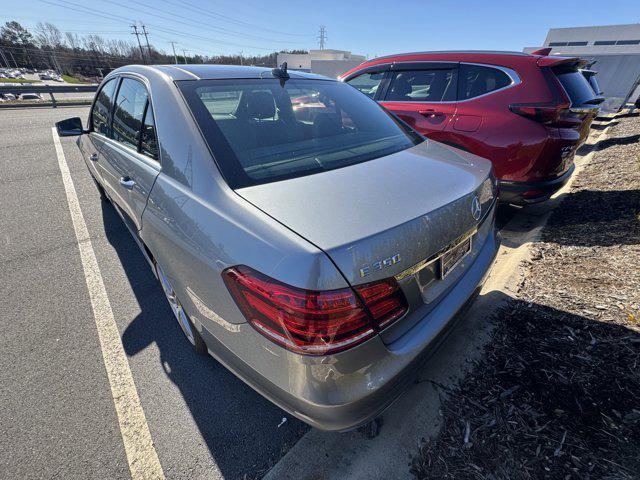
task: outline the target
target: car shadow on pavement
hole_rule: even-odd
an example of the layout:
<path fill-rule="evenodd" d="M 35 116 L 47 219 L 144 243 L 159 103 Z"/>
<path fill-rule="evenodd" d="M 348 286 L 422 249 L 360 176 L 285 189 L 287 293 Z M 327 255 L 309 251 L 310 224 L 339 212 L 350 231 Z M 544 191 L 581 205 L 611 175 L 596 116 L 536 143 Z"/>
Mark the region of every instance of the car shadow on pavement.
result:
<path fill-rule="evenodd" d="M 581 155 L 585 155 L 594 151 L 601 151 L 605 149 L 613 146 L 622 145 L 627 145 L 637 143 L 640 141 L 640 134 L 636 134 L 623 137 L 619 137 L 607 138 L 599 141 L 593 144 L 586 144 L 581 147 L 577 152 Z"/>
<path fill-rule="evenodd" d="M 134 356 L 152 344 L 156 344 L 164 372 L 180 391 L 216 465 L 225 479 L 258 478 L 280 458 L 309 428 L 259 395 L 210 356 L 199 356 L 183 334 L 151 269 L 112 205 L 104 200 L 102 206 L 104 227 L 107 239 L 118 255 L 141 311 L 129 324 L 121 337 L 127 356 Z M 179 476 L 193 474 L 193 466 L 199 463 L 197 458 L 190 458 L 187 451 L 185 459 L 194 465 L 166 465 Z M 154 430 L 154 418 L 148 418 L 152 435 L 170 435 L 179 433 Z M 178 412 L 167 412 L 167 417 L 180 416 Z M 279 428 L 279 424 L 284 416 L 289 420 Z M 171 442 L 155 441 L 161 446 Z M 163 452 L 159 450 L 160 461 L 163 462 Z"/>
<path fill-rule="evenodd" d="M 619 121 L 609 121 L 611 122 L 596 123 L 592 123 L 590 127 L 592 131 L 593 130 L 604 130 L 609 127 L 614 127 L 612 126 L 618 125 Z"/>
<path fill-rule="evenodd" d="M 550 228 L 545 230 L 542 241 L 575 246 L 600 246 L 631 245 L 640 244 L 640 221 L 638 217 L 640 210 L 640 190 L 613 190 L 609 191 L 582 190 L 565 195 L 563 202 L 562 215 L 552 214 L 547 223 Z"/>

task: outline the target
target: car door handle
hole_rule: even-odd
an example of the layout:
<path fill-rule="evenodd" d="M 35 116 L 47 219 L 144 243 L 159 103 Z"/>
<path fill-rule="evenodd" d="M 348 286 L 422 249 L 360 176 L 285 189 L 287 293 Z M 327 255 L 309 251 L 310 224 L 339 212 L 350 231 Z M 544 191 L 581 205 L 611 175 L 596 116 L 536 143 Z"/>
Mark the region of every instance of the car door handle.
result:
<path fill-rule="evenodd" d="M 437 111 L 433 109 L 427 109 L 425 110 L 420 110 L 418 113 L 424 116 L 429 118 L 444 115 L 442 112 Z"/>
<path fill-rule="evenodd" d="M 128 177 L 121 177 L 119 181 L 120 185 L 129 190 L 132 190 L 133 188 L 136 184 L 136 182 Z"/>
<path fill-rule="evenodd" d="M 92 161 L 98 161 L 99 158 L 97 153 L 94 153 L 90 155 L 89 158 Z"/>

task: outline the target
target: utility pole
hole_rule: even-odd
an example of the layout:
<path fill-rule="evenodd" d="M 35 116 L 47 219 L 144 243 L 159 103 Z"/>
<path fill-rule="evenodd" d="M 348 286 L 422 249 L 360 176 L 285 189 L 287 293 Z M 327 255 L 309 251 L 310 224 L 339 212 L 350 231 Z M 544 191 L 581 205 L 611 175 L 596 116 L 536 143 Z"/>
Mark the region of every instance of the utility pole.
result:
<path fill-rule="evenodd" d="M 176 65 L 178 64 L 176 52 L 175 47 L 176 42 L 171 41 L 167 43 L 170 43 L 172 45 L 174 58 L 174 62 Z"/>
<path fill-rule="evenodd" d="M 139 36 L 142 34 L 139 32 L 136 24 L 132 24 L 131 26 L 133 30 L 132 34 L 136 36 L 138 42 L 141 55 L 143 64 L 145 60 L 143 49 L 140 40 Z"/>
<path fill-rule="evenodd" d="M 148 39 L 148 33 L 146 29 L 146 27 L 143 23 L 142 27 L 143 33 L 145 37 L 149 59 L 151 59 L 152 55 Z"/>
<path fill-rule="evenodd" d="M 243 63 L 243 50 L 242 50 L 239 52 L 240 56 L 240 64 L 242 67 Z"/>
<path fill-rule="evenodd" d="M 324 50 L 326 41 L 327 40 L 326 31 L 326 27 L 321 25 L 320 29 L 318 37 L 317 37 L 319 41 L 319 46 L 320 50 Z"/>
<path fill-rule="evenodd" d="M 186 52 L 183 48 L 183 51 L 182 49 L 184 62 L 185 64 L 189 63 L 187 61 Z"/>

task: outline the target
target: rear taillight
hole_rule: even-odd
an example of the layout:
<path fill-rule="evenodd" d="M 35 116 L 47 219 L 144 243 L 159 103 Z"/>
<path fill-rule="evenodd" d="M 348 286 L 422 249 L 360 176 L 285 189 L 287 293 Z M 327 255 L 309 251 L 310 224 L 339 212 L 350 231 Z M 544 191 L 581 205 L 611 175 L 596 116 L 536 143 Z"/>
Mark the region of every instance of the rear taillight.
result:
<path fill-rule="evenodd" d="M 538 122 L 545 124 L 554 124 L 558 122 L 563 114 L 570 106 L 570 102 L 564 102 L 560 103 L 522 103 L 509 105 L 509 108 L 512 112 Z"/>
<path fill-rule="evenodd" d="M 392 278 L 355 287 L 355 292 L 352 288 L 324 291 L 315 291 L 296 288 L 282 283 L 245 266 L 227 268 L 223 273 L 224 281 L 244 316 L 257 331 L 271 340 L 294 352 L 316 355 L 326 355 L 350 348 L 376 335 L 379 331 L 404 315 L 407 310 L 407 301 L 396 281 Z"/>

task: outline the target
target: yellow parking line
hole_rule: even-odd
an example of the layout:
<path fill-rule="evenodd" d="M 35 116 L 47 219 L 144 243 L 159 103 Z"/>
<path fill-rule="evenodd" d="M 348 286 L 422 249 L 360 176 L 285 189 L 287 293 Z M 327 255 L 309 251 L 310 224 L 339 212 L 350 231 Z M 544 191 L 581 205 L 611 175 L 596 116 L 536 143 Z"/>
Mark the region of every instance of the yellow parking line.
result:
<path fill-rule="evenodd" d="M 132 479 L 165 479 L 164 474 L 157 455 L 121 340 L 104 284 L 71 176 L 56 129 L 52 128 L 53 139 L 79 249 L 103 357 Z"/>

